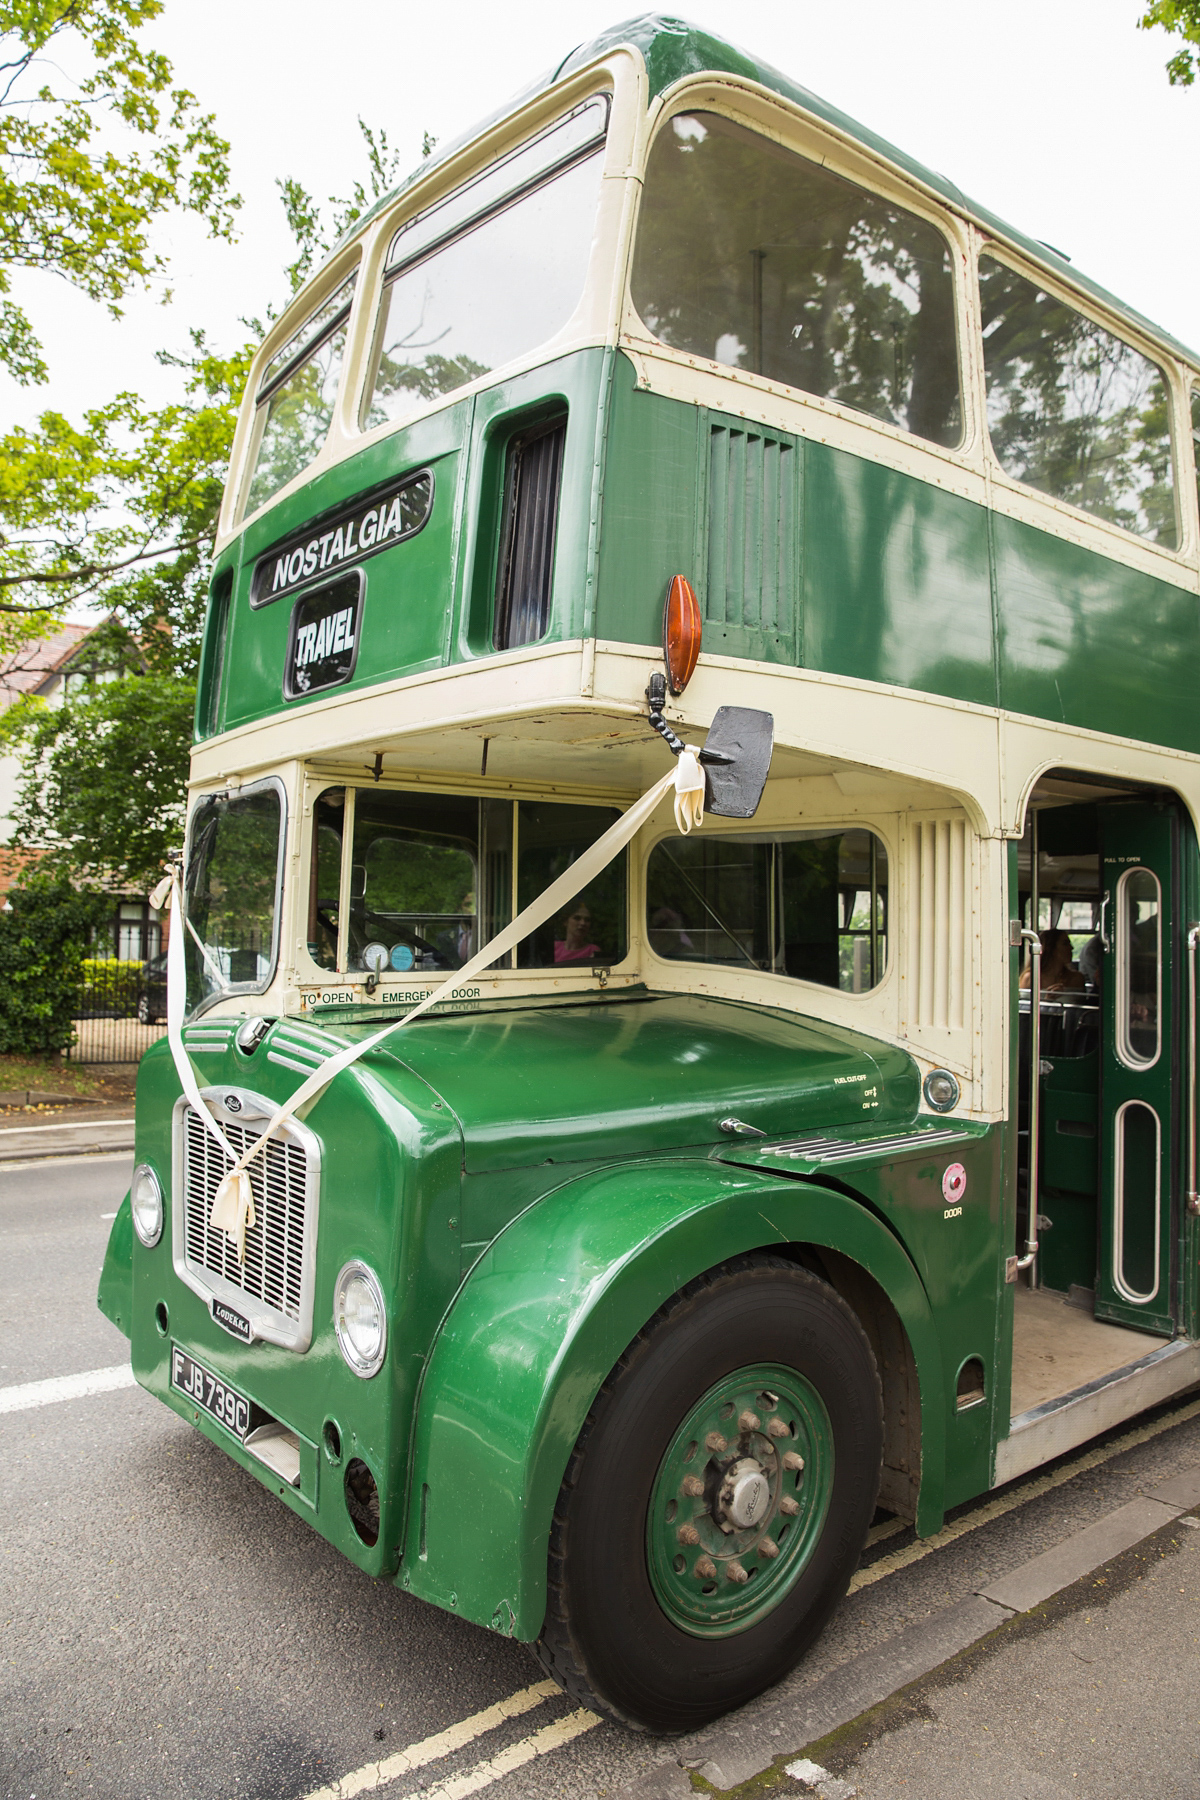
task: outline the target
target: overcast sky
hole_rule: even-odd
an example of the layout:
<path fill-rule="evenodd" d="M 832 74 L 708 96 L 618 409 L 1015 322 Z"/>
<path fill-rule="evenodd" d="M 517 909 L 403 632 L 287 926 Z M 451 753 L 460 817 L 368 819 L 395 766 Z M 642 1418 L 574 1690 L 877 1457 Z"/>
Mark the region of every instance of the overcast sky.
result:
<path fill-rule="evenodd" d="M 1136 30 L 1142 0 L 991 0 L 741 0 L 692 0 L 683 15 L 759 55 L 925 162 L 1026 232 L 1060 247 L 1085 271 L 1191 345 L 1200 348 L 1200 235 L 1195 228 L 1200 91 L 1170 88 L 1163 67 L 1173 45 L 1163 33 Z M 24 391 L 0 379 L 0 425 L 30 421 L 47 405 L 74 415 L 125 387 L 165 401 L 175 382 L 153 361 L 155 348 L 185 349 L 189 326 L 202 326 L 217 346 L 240 341 L 238 318 L 286 297 L 281 270 L 291 251 L 274 180 L 292 175 L 319 196 L 345 193 L 364 169 L 356 116 L 385 129 L 409 169 L 419 161 L 422 132 L 451 139 L 592 35 L 629 15 L 616 0 L 459 0 L 453 5 L 401 7 L 381 0 L 169 0 L 150 34 L 232 143 L 233 178 L 245 201 L 235 245 L 213 244 L 191 223 L 168 219 L 155 238 L 170 257 L 174 299 L 134 298 L 120 323 L 50 276 L 19 276 L 13 286 L 46 344 L 53 378 L 46 388 Z"/>

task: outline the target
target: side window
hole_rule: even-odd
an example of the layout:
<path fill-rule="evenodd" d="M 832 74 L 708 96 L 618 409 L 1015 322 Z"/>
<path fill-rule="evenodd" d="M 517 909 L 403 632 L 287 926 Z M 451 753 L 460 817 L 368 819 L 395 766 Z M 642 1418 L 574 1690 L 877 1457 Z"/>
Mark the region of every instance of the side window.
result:
<path fill-rule="evenodd" d="M 260 380 L 253 465 L 247 488 L 245 513 L 252 513 L 305 468 L 322 448 L 334 413 L 356 276 L 352 276 L 319 308 L 268 365 Z"/>
<path fill-rule="evenodd" d="M 1061 300 L 992 257 L 984 256 L 979 266 L 989 434 L 996 457 L 1009 476 L 1170 548 L 1177 546 L 1168 380 L 1160 366 Z"/>
<path fill-rule="evenodd" d="M 1119 1058 L 1130 1067 L 1147 1068 L 1157 1061 L 1160 1051 L 1161 950 L 1160 887 L 1153 871 L 1137 866 L 1122 873 L 1117 891 L 1117 1037 Z"/>
<path fill-rule="evenodd" d="M 1200 390 L 1193 389 L 1190 398 L 1191 427 L 1196 473 L 1197 497 L 1200 502 Z"/>
<path fill-rule="evenodd" d="M 676 348 L 831 398 L 938 444 L 953 446 L 961 439 L 961 411 L 952 263 L 948 243 L 932 224 L 854 183 L 713 113 L 675 115 L 657 138 L 649 156 L 632 277 L 632 300 L 651 333 Z"/>
<path fill-rule="evenodd" d="M 664 840 L 651 853 L 647 873 L 647 933 L 652 950 L 665 959 L 727 964 L 786 975 L 849 992 L 864 992 L 880 983 L 886 970 L 888 870 L 886 846 L 872 832 L 852 830 L 829 833 L 802 832 Z"/>

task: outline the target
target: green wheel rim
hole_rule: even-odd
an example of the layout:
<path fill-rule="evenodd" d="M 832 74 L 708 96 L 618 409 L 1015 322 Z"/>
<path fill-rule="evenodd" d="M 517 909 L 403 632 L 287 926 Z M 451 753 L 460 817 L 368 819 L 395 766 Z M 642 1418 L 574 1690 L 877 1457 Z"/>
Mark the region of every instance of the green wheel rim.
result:
<path fill-rule="evenodd" d="M 826 1407 L 814 1387 L 795 1370 L 765 1363 L 740 1368 L 709 1389 L 683 1419 L 664 1456 L 653 1487 L 647 1519 L 647 1561 L 654 1596 L 672 1622 L 693 1636 L 722 1637 L 746 1630 L 777 1607 L 808 1564 L 828 1513 L 834 1470 L 833 1436 Z"/>

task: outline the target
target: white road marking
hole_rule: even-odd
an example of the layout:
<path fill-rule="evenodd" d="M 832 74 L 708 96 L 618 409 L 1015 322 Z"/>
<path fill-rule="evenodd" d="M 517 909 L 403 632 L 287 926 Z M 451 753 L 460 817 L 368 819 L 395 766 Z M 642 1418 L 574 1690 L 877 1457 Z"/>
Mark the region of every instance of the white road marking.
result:
<path fill-rule="evenodd" d="M 510 1719 L 535 1708 L 562 1691 L 548 1679 L 525 1688 L 433 1736 L 420 1741 L 376 1763 L 369 1764 L 305 1796 L 303 1800 L 350 1800 L 361 1793 L 378 1791 L 404 1775 L 447 1756 Z M 455 1800 L 480 1790 L 523 1764 L 558 1747 L 601 1721 L 591 1712 L 581 1710 L 542 1729 L 492 1758 L 432 1789 L 422 1790 L 429 1800 Z"/>
<path fill-rule="evenodd" d="M 89 1129 L 121 1127 L 135 1125 L 134 1118 L 112 1118 L 102 1117 L 91 1120 L 81 1121 L 63 1121 L 58 1123 L 38 1126 L 25 1125 L 0 1128 L 0 1138 L 17 1133 L 78 1131 L 82 1132 Z"/>
<path fill-rule="evenodd" d="M 111 1391 L 136 1385 L 132 1369 L 127 1363 L 76 1374 L 0 1388 L 0 1414 L 35 1408 L 54 1403 Z"/>
<path fill-rule="evenodd" d="M 848 1592 L 854 1593 L 948 1545 L 957 1539 L 1035 1498 L 1064 1484 L 1080 1474 L 1200 1414 L 1199 1399 L 1152 1423 L 1129 1432 L 1106 1446 L 1079 1457 L 1065 1467 L 1024 1483 L 1012 1491 L 952 1522 L 936 1534 L 902 1548 L 857 1571 L 851 1580 Z"/>
<path fill-rule="evenodd" d="M 116 1219 L 117 1213 L 115 1212 L 103 1213 L 99 1216 L 102 1221 L 110 1221 Z"/>
<path fill-rule="evenodd" d="M 93 1160 L 109 1160 L 114 1159 L 133 1160 L 133 1147 L 70 1153 L 70 1152 L 51 1155 L 41 1155 L 24 1159 L 0 1158 L 0 1177 L 11 1172 L 18 1172 L 47 1165 L 59 1165 L 67 1163 L 77 1166 Z"/>

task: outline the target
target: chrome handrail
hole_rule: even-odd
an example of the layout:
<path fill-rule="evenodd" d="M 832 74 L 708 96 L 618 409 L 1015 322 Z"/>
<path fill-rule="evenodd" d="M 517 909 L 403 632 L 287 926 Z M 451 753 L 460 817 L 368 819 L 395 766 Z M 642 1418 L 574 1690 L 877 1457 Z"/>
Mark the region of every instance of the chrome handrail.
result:
<path fill-rule="evenodd" d="M 1038 932 L 1014 922 L 1013 939 L 1029 946 L 1031 959 L 1030 997 L 1029 1185 L 1027 1234 L 1023 1254 L 1013 1260 L 1014 1269 L 1018 1271 L 1033 1267 L 1038 1253 L 1038 1181 L 1040 1110 L 1040 1063 L 1041 983 L 1040 962 L 1042 947 Z M 1036 1285 L 1035 1276 L 1030 1280 Z"/>
<path fill-rule="evenodd" d="M 1200 945 L 1200 923 L 1192 922 L 1187 931 L 1189 1013 L 1187 1029 L 1188 1056 L 1187 1061 L 1187 1140 L 1186 1203 L 1188 1211 L 1200 1215 L 1200 1193 L 1197 1182 L 1197 952 Z"/>

